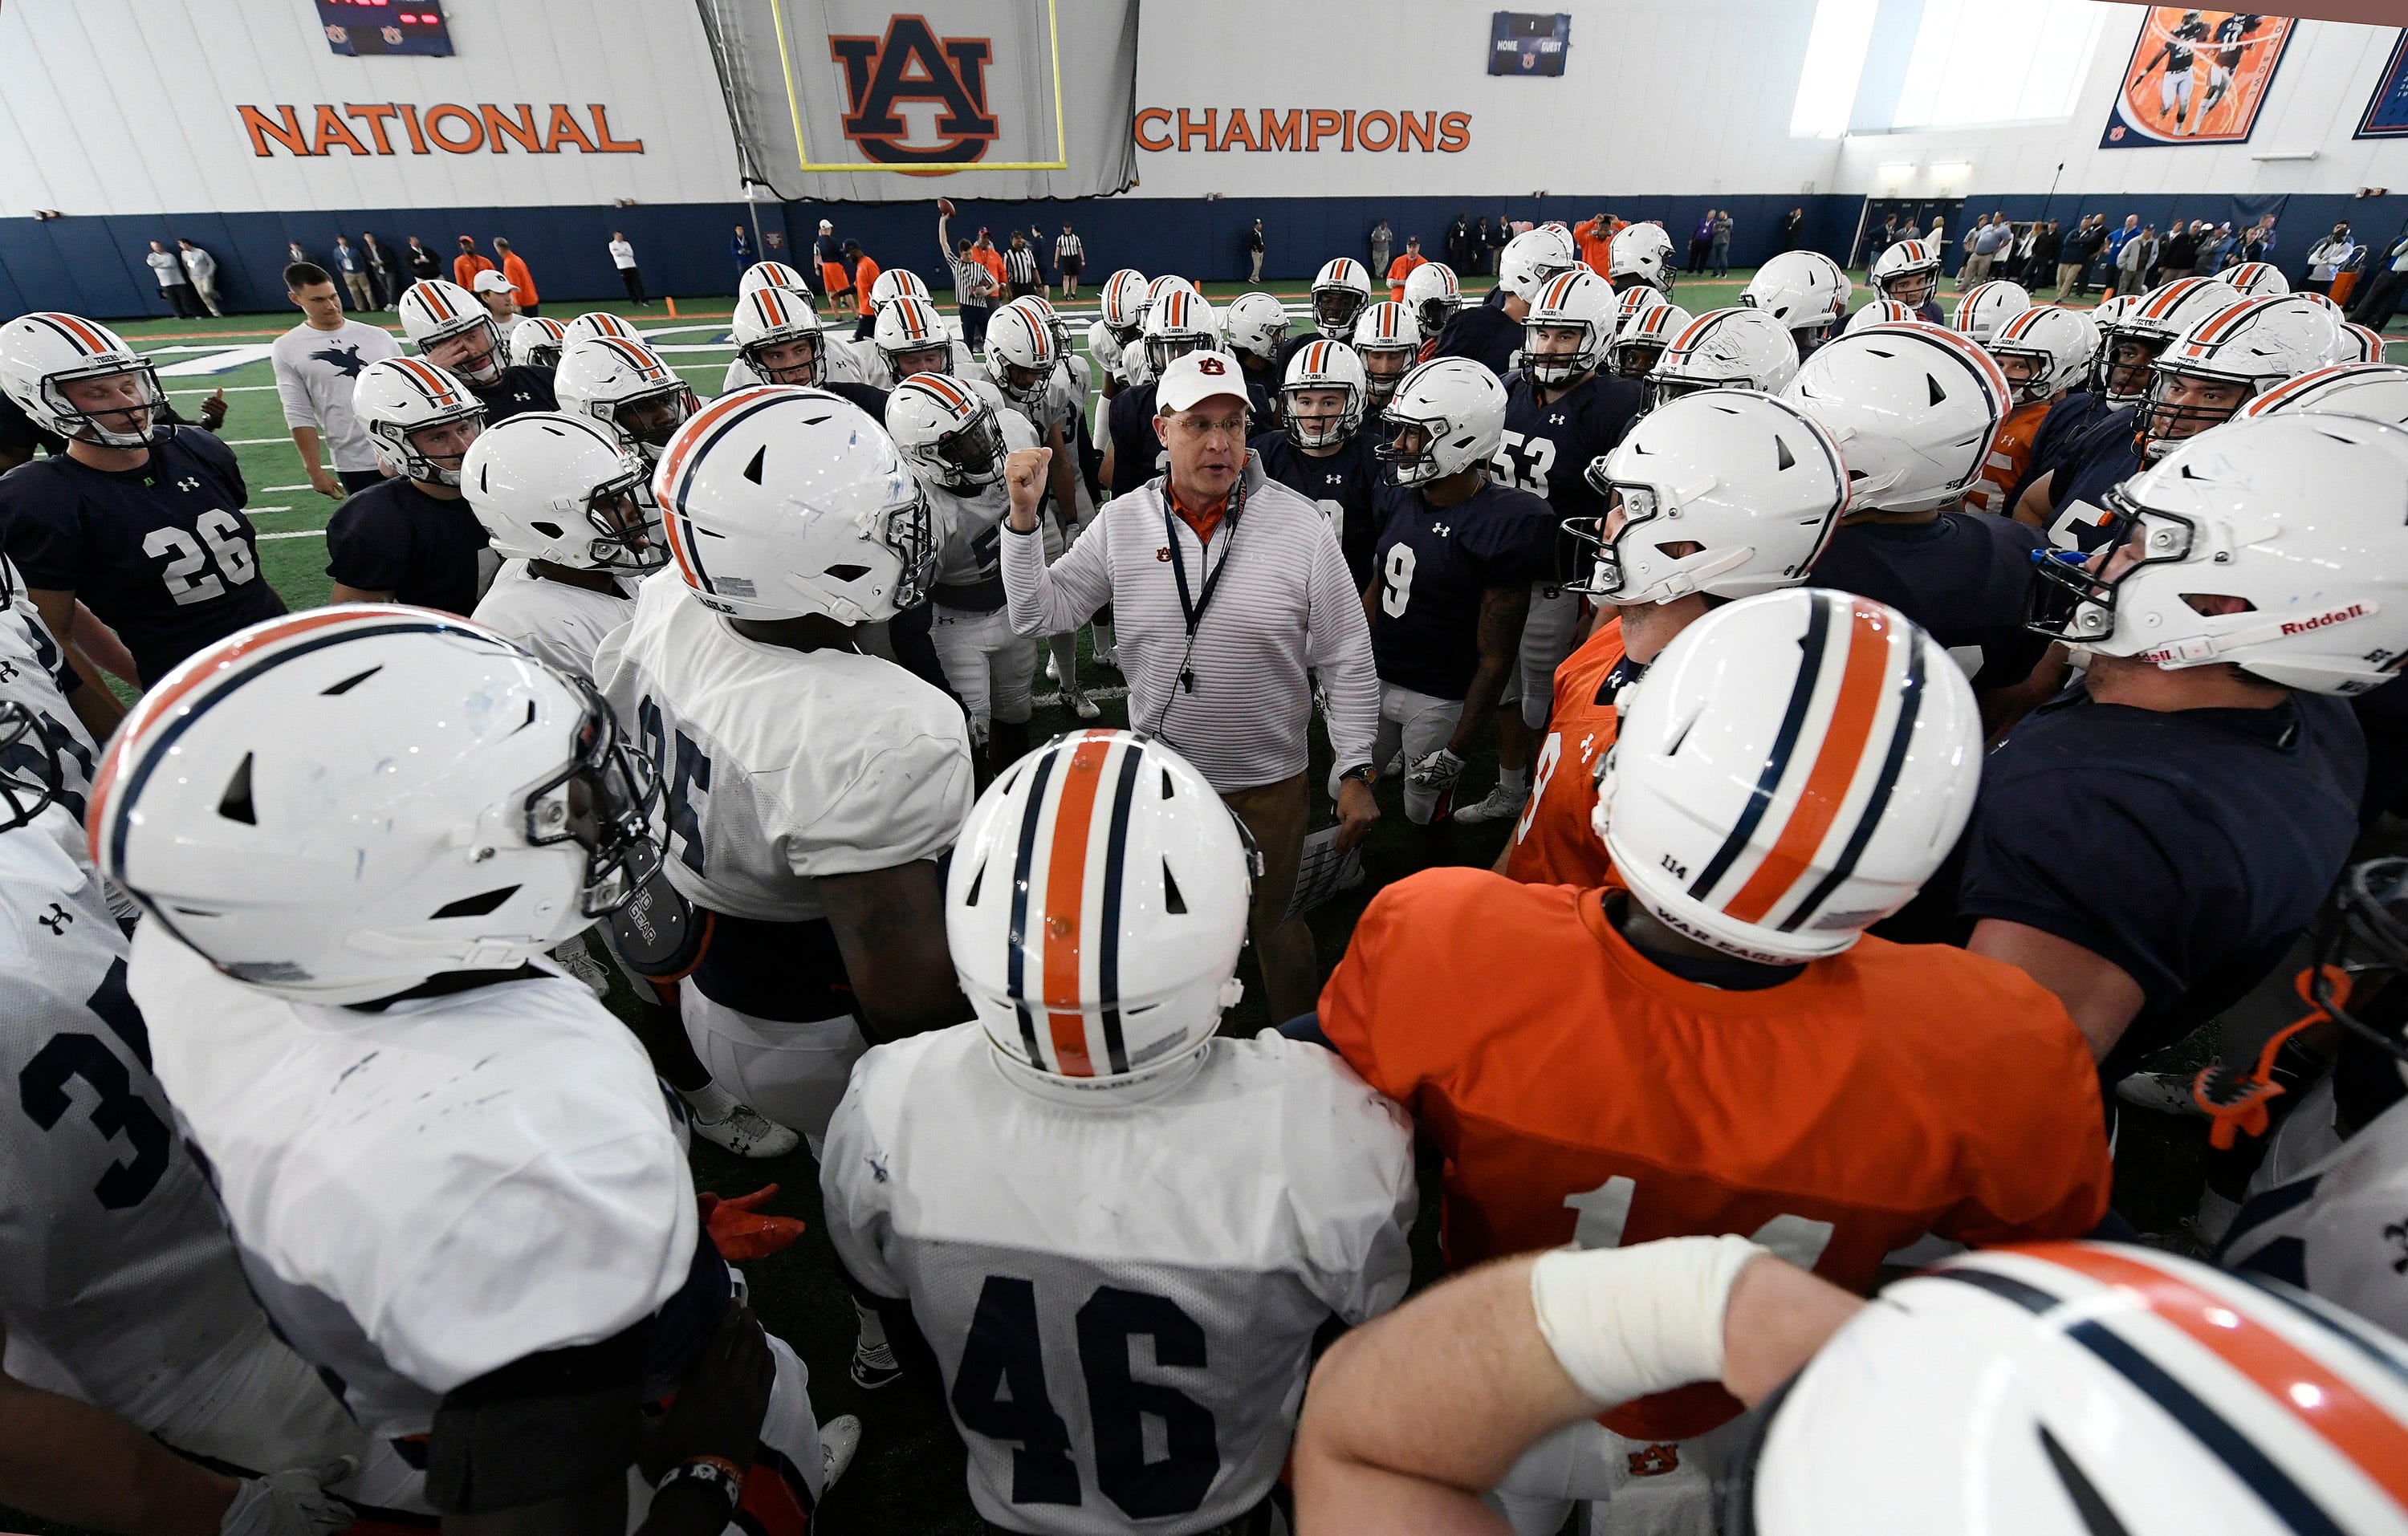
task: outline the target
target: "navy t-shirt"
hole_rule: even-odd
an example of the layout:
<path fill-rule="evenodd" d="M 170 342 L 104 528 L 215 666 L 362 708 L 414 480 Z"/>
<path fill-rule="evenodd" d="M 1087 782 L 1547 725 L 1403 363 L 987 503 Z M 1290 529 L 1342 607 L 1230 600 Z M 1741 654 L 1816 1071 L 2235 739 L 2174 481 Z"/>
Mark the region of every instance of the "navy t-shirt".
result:
<path fill-rule="evenodd" d="M 1584 474 L 1593 460 L 1607 453 L 1643 408 L 1644 394 L 1637 380 L 1593 374 L 1550 403 L 1541 404 L 1535 382 L 1518 373 L 1510 382 L 1504 430 L 1492 469 L 1498 481 L 1531 493 L 1549 503 L 1557 520 L 1599 515 L 1604 498 L 1589 483 Z"/>
<path fill-rule="evenodd" d="M 25 463 L 0 479 L 0 541 L 32 590 L 72 591 L 122 639 L 146 684 L 156 681 L 179 661 L 239 628 L 284 611 L 283 603 L 259 571 L 255 530 L 244 513 L 248 491 L 231 450 L 212 435 L 193 426 L 161 427 L 143 467 L 126 471 L 100 471 L 63 454 Z"/>
<path fill-rule="evenodd" d="M 2010 510 L 2018 505 L 2027 488 L 2042 476 L 2058 469 L 2071 449 L 2084 438 L 2087 428 L 2106 412 L 2102 397 L 2079 391 L 2070 393 L 2051 405 L 2035 434 L 2022 477 L 2011 489 L 2006 505 Z"/>
<path fill-rule="evenodd" d="M 1107 423 L 1113 456 L 1113 472 L 1109 491 L 1114 498 L 1138 489 L 1168 467 L 1168 452 L 1155 434 L 1154 422 L 1156 411 L 1157 381 L 1125 387 L 1110 401 Z"/>
<path fill-rule="evenodd" d="M 1966 834 L 1956 905 L 1964 921 L 1994 918 L 2024 924 L 2081 946 L 2124 969 L 2144 991 L 2145 1002 L 2101 1071 L 2110 1082 L 2233 1003 L 2270 973 L 2317 911 L 2347 860 L 2356 835 L 2366 750 L 2346 700 L 2300 693 L 2272 709 L 2209 709 L 2165 712 L 2095 702 L 2079 681 L 2014 726 L 1985 759 L 1978 802 Z"/>
<path fill-rule="evenodd" d="M 362 590 L 392 592 L 394 601 L 469 616 L 479 597 L 479 555 L 489 546 L 489 535 L 465 498 L 448 500 L 429 495 L 410 481 L 394 477 L 351 495 L 335 512 L 327 529 L 328 575 L 340 583 Z"/>
<path fill-rule="evenodd" d="M 1493 290 L 1480 305 L 1459 308 L 1440 332 L 1431 357 L 1460 356 L 1478 362 L 1501 377 L 1512 367 L 1513 356 L 1524 344 L 1525 327 L 1502 309 L 1503 290 Z"/>
<path fill-rule="evenodd" d="M 2107 510 L 2107 493 L 2142 471 L 2144 465 L 2135 438 L 2135 409 L 2128 407 L 2100 414 L 2069 443 L 2052 483 L 2048 542 L 2060 549 L 2077 549 L 2086 554 L 2111 540 L 2114 521 Z"/>
<path fill-rule="evenodd" d="M 1376 458 L 1372 436 L 1359 430 L 1329 455 L 1315 457 L 1297 448 L 1283 430 L 1254 436 L 1248 446 L 1259 455 L 1266 475 L 1313 501 L 1331 521 L 1357 592 L 1369 581 L 1377 526 L 1375 502 L 1385 467 Z"/>
<path fill-rule="evenodd" d="M 525 365 L 516 365 L 505 368 L 491 385 L 480 386 L 468 382 L 467 387 L 486 407 L 485 426 L 490 427 L 519 413 L 558 410 L 552 372 Z"/>
<path fill-rule="evenodd" d="M 1487 588 L 1525 585 L 1551 578 L 1558 524 L 1546 503 L 1526 492 L 1487 481 L 1467 500 L 1443 509 L 1431 508 L 1418 487 L 1382 486 L 1376 500 L 1377 538 L 1374 553 L 1372 637 L 1378 673 L 1383 681 L 1441 698 L 1463 699 L 1479 662 L 1477 636 L 1481 601 Z"/>
<path fill-rule="evenodd" d="M 1813 584 L 1871 598 L 1897 608 L 1931 633 L 1967 670 L 1978 694 L 2012 685 L 2027 679 L 2050 642 L 2023 627 L 2033 573 L 2030 553 L 2044 546 L 2039 531 L 2007 518 L 1947 510 L 1928 524 L 1907 525 L 1864 523 L 1840 526 L 1810 572 Z"/>

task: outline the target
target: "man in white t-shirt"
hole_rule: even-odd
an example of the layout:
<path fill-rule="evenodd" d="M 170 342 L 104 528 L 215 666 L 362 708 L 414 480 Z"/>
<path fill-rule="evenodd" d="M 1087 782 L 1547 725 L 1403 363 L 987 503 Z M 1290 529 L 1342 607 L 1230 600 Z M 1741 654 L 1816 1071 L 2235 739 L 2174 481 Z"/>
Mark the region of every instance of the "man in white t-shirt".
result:
<path fill-rule="evenodd" d="M 382 480 L 370 436 L 352 412 L 352 399 L 358 375 L 368 364 L 401 355 L 401 348 L 390 332 L 346 317 L 332 276 L 315 263 L 295 262 L 284 270 L 289 298 L 304 312 L 305 320 L 273 343 L 271 360 L 285 419 L 312 488 L 337 502 Z M 320 462 L 322 439 L 334 463 L 331 471 Z"/>
<path fill-rule="evenodd" d="M 614 230 L 608 249 L 630 300 L 642 308 L 649 308 L 634 248 L 622 232 Z"/>
<path fill-rule="evenodd" d="M 179 318 L 197 317 L 202 310 L 189 283 L 187 274 L 177 255 L 167 251 L 162 241 L 152 240 L 144 260 L 153 272 L 165 299 L 169 302 L 173 314 Z"/>

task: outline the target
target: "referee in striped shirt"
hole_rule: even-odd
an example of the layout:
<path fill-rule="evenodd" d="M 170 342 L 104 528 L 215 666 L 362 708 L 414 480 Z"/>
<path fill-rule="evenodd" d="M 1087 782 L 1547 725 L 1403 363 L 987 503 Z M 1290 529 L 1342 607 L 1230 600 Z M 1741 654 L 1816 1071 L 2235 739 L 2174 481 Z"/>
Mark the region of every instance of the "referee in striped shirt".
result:
<path fill-rule="evenodd" d="M 1035 251 L 1031 249 L 1023 234 L 1014 231 L 1003 257 L 1011 299 L 1045 291 L 1042 277 Z"/>
<path fill-rule="evenodd" d="M 1273 1019 L 1291 1019 L 1313 1008 L 1319 978 L 1312 937 L 1301 919 L 1288 920 L 1309 814 L 1307 728 L 1312 709 L 1312 668 L 1326 691 L 1340 851 L 1357 845 L 1379 816 L 1371 790 L 1379 700 L 1368 620 L 1328 521 L 1312 502 L 1268 477 L 1246 445 L 1248 403 L 1242 369 L 1225 353 L 1197 352 L 1173 362 L 1159 381 L 1154 429 L 1169 453 L 1168 473 L 1109 502 L 1064 556 L 1048 567 L 1037 527 L 1051 450 L 1016 450 L 1005 466 L 1011 505 L 1000 557 L 1010 626 L 1024 636 L 1073 631 L 1107 602 L 1113 606 L 1131 728 L 1174 746 L 1203 774 L 1254 836 L 1265 866 L 1254 885 L 1250 928 Z"/>

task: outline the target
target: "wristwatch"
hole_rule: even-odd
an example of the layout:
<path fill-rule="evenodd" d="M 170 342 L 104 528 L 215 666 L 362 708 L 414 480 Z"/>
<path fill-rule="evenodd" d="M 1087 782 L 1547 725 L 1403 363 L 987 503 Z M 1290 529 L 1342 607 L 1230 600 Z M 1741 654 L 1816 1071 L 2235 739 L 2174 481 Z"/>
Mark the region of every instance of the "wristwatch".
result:
<path fill-rule="evenodd" d="M 1340 784 L 1350 781 L 1360 781 L 1368 789 L 1376 783 L 1376 772 L 1373 765 L 1367 760 L 1354 766 L 1338 775 L 1338 780 Z"/>

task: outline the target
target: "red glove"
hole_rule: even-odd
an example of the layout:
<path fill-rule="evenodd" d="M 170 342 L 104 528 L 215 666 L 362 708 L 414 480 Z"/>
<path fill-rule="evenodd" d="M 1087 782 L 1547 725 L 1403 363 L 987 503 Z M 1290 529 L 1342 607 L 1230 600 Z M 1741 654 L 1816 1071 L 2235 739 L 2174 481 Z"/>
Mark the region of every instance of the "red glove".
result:
<path fill-rule="evenodd" d="M 697 1195 L 699 1211 L 712 1242 L 724 1261 L 738 1263 L 778 1253 L 792 1245 L 806 1232 L 806 1225 L 801 1219 L 758 1213 L 758 1208 L 777 1194 L 780 1186 L 774 1183 L 750 1194 L 726 1199 L 707 1191 Z"/>

